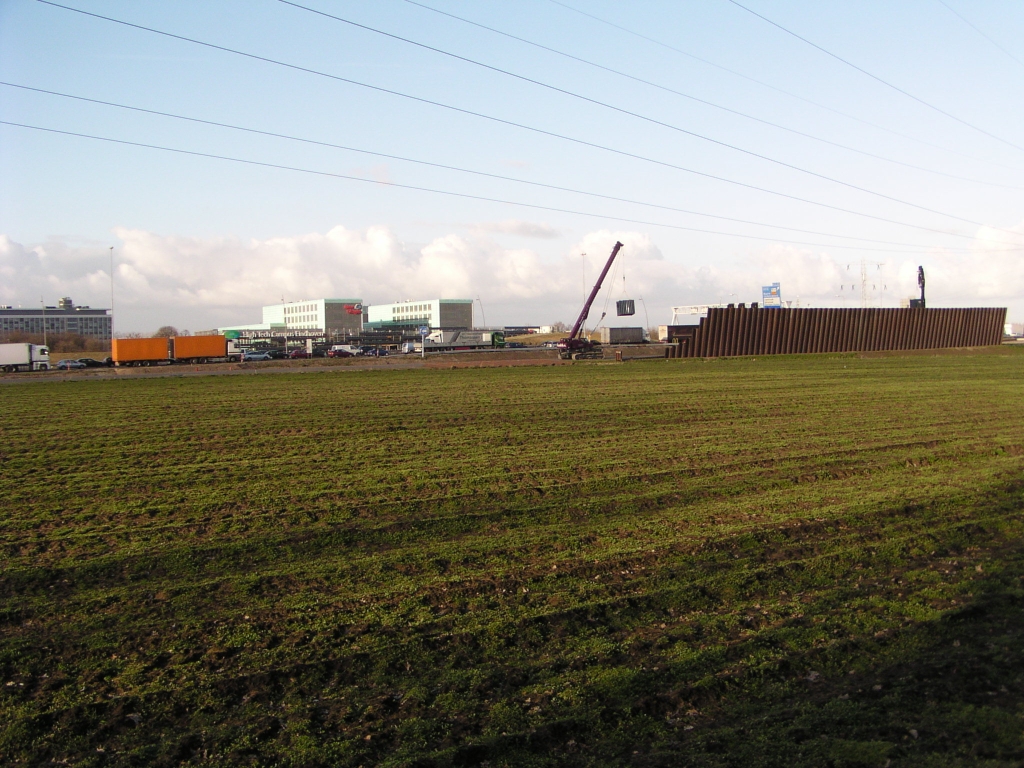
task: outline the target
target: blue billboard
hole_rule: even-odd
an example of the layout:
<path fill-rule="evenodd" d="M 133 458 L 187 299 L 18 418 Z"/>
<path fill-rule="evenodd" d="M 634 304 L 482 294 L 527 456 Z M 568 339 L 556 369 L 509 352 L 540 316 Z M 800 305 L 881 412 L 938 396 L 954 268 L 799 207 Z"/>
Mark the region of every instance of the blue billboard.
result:
<path fill-rule="evenodd" d="M 770 285 L 762 287 L 762 307 L 769 308 L 782 308 L 782 303 L 781 298 L 780 283 L 776 282 Z"/>

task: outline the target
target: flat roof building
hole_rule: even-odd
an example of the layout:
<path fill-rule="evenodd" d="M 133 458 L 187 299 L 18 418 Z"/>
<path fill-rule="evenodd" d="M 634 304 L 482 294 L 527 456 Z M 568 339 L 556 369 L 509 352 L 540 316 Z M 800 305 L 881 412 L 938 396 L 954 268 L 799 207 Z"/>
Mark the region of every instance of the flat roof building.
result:
<path fill-rule="evenodd" d="M 255 324 L 228 326 L 217 329 L 221 331 L 298 330 L 302 329 L 320 330 L 329 335 L 356 335 L 361 331 L 364 312 L 362 299 L 321 298 L 271 305 L 262 307 L 263 322 Z"/>
<path fill-rule="evenodd" d="M 75 306 L 70 296 L 59 300 L 58 306 L 32 309 L 0 306 L 0 334 L 23 333 L 42 335 L 44 331 L 48 334 L 74 334 L 106 341 L 111 340 L 112 322 L 111 309 L 94 309 L 87 306 Z"/>
<path fill-rule="evenodd" d="M 381 330 L 410 330 L 423 326 L 433 329 L 455 330 L 473 328 L 473 299 L 434 299 L 432 300 L 408 300 L 390 304 L 371 305 L 367 309 L 366 327 Z"/>

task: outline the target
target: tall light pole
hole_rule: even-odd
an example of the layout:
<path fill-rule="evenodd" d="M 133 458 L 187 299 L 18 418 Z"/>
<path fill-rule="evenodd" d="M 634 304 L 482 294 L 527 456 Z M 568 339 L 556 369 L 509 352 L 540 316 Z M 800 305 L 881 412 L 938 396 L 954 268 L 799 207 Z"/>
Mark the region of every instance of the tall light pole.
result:
<path fill-rule="evenodd" d="M 45 302 L 44 297 L 41 296 L 42 319 L 43 339 L 43 347 L 47 346 L 46 316 L 45 315 Z"/>
<path fill-rule="evenodd" d="M 483 323 L 483 327 L 487 329 L 486 317 L 482 300 L 479 294 L 478 295 L 477 300 L 480 304 Z"/>
<path fill-rule="evenodd" d="M 109 246 L 110 262 L 110 291 L 111 295 L 110 304 L 110 326 L 111 348 L 114 335 L 114 246 Z"/>

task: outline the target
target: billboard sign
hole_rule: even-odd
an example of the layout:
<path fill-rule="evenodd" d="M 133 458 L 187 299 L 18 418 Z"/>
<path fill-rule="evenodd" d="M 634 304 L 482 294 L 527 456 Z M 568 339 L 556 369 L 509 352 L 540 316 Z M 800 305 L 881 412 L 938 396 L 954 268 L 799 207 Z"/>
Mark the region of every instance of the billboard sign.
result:
<path fill-rule="evenodd" d="M 782 303 L 781 298 L 780 283 L 776 282 L 770 285 L 762 287 L 762 307 L 769 308 L 782 308 Z"/>
<path fill-rule="evenodd" d="M 300 329 L 279 328 L 255 330 L 250 329 L 242 330 L 227 330 L 222 333 L 226 338 L 237 340 L 286 338 L 300 340 L 310 337 L 316 339 L 322 338 L 324 334 L 324 329 Z"/>

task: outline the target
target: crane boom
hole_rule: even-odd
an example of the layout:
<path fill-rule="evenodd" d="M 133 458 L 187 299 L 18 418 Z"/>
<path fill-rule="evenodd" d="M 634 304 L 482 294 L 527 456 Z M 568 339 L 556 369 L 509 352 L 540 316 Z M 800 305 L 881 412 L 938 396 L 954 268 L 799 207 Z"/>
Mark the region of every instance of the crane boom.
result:
<path fill-rule="evenodd" d="M 585 303 L 580 314 L 572 328 L 568 338 L 572 340 L 576 338 L 580 332 L 584 323 L 588 317 L 591 307 L 599 292 L 605 278 L 611 266 L 619 251 L 624 245 L 620 242 L 616 242 L 614 247 L 588 298 Z"/>
<path fill-rule="evenodd" d="M 560 351 L 560 356 L 564 359 L 580 359 L 601 356 L 595 344 L 588 339 L 581 338 L 580 334 L 584 323 L 588 317 L 591 307 L 597 296 L 617 254 L 624 245 L 617 241 L 607 261 L 568 336 L 558 341 L 557 345 Z"/>

